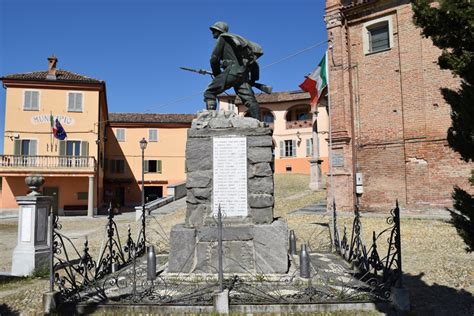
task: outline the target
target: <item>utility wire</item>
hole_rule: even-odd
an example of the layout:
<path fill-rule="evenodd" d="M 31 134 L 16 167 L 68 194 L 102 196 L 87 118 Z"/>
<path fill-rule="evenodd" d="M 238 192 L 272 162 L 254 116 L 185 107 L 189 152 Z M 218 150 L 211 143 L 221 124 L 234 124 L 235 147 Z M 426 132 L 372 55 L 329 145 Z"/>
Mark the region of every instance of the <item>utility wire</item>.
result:
<path fill-rule="evenodd" d="M 261 69 L 265 69 L 273 66 L 287 60 L 292 58 L 305 52 L 320 46 L 328 42 L 325 40 L 320 42 L 319 42 L 305 48 L 289 55 L 282 58 L 276 61 L 262 67 L 261 68 Z M 145 112 L 149 112 L 153 110 L 177 103 L 184 101 L 193 97 L 199 94 L 202 94 L 202 91 L 199 91 L 192 94 L 158 105 L 151 108 L 146 109 Z"/>

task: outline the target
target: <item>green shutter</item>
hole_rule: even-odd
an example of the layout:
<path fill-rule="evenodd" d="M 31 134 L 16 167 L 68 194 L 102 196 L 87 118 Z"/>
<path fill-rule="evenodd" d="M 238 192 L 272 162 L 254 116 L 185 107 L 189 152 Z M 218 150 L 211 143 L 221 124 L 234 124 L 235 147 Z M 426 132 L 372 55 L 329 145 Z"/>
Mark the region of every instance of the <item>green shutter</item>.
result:
<path fill-rule="evenodd" d="M 148 160 L 144 160 L 144 172 L 147 173 L 149 172 L 149 162 Z"/>
<path fill-rule="evenodd" d="M 162 162 L 161 160 L 157 160 L 157 171 L 158 173 L 162 173 Z"/>
<path fill-rule="evenodd" d="M 292 140 L 292 151 L 291 155 L 292 157 L 296 157 L 296 140 Z"/>
<path fill-rule="evenodd" d="M 280 141 L 280 157 L 285 157 L 285 146 L 284 141 Z"/>
<path fill-rule="evenodd" d="M 59 143 L 59 156 L 66 156 L 66 141 L 62 140 L 60 140 Z"/>
<path fill-rule="evenodd" d="M 19 139 L 15 139 L 14 142 L 14 150 L 13 155 L 17 156 L 21 155 L 21 140 Z"/>
<path fill-rule="evenodd" d="M 30 140 L 29 147 L 29 155 L 32 156 L 36 156 L 37 154 L 37 140 Z"/>
<path fill-rule="evenodd" d="M 116 160 L 112 159 L 110 161 L 110 173 L 116 173 Z"/>
<path fill-rule="evenodd" d="M 81 141 L 81 156 L 89 156 L 89 145 L 87 141 Z"/>

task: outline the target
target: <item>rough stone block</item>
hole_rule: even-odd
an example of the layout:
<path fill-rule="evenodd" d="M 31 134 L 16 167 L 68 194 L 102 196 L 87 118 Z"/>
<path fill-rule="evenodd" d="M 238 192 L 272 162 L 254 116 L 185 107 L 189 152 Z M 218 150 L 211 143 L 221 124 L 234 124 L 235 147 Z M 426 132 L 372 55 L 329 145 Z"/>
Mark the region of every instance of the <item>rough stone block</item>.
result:
<path fill-rule="evenodd" d="M 193 188 L 192 190 L 194 197 L 200 200 L 208 200 L 211 198 L 212 188 L 208 187 L 209 188 Z"/>
<path fill-rule="evenodd" d="M 253 147 L 248 149 L 248 159 L 252 164 L 263 162 L 272 162 L 273 158 L 272 153 L 272 151 L 270 147 Z"/>
<path fill-rule="evenodd" d="M 208 171 L 200 171 L 188 172 L 187 175 L 186 187 L 189 188 L 205 188 L 210 186 L 211 185 L 212 175 L 212 170 Z"/>
<path fill-rule="evenodd" d="M 176 273 L 181 272 L 188 273 L 192 271 L 194 260 L 195 253 L 196 235 L 196 230 L 193 228 L 186 228 L 181 224 L 173 226 L 170 235 L 170 248 L 168 270 L 170 272 Z"/>
<path fill-rule="evenodd" d="M 210 120 L 208 124 L 209 128 L 215 129 L 230 128 L 232 127 L 232 123 L 227 119 L 223 117 L 218 117 Z"/>
<path fill-rule="evenodd" d="M 273 207 L 274 203 L 274 199 L 272 195 L 266 194 L 249 194 L 248 197 L 248 203 L 251 208 L 262 208 Z"/>
<path fill-rule="evenodd" d="M 187 227 L 196 227 L 201 226 L 204 224 L 206 217 L 208 217 L 211 212 L 211 208 L 210 205 L 206 204 L 198 204 L 194 205 L 192 204 L 188 204 L 187 207 L 186 218 L 185 222 Z"/>
<path fill-rule="evenodd" d="M 272 176 L 273 174 L 273 172 L 271 168 L 270 163 L 266 162 L 262 162 L 264 163 L 258 163 L 251 165 L 249 175 L 249 177 L 253 177 L 254 176 L 259 177 L 263 177 Z"/>
<path fill-rule="evenodd" d="M 188 189 L 187 192 L 186 198 L 186 202 L 190 204 L 198 204 L 198 202 L 194 195 L 192 191 Z"/>
<path fill-rule="evenodd" d="M 224 241 L 223 244 L 223 265 L 224 273 L 255 273 L 255 269 L 254 248 L 252 241 Z M 211 267 L 218 267 L 218 260 L 217 243 L 212 243 L 211 254 Z"/>
<path fill-rule="evenodd" d="M 274 191 L 274 186 L 273 177 L 255 177 L 248 180 L 248 192 L 253 194 L 257 193 L 261 193 L 273 195 Z"/>
<path fill-rule="evenodd" d="M 257 120 L 252 118 L 244 118 L 238 116 L 230 118 L 231 125 L 235 128 L 256 128 L 260 127 L 260 121 Z"/>
<path fill-rule="evenodd" d="M 254 225 L 254 232 L 255 261 L 257 273 L 286 273 L 289 267 L 288 258 L 288 228 L 287 223 L 282 220 L 275 220 L 272 224 L 264 225 Z"/>
<path fill-rule="evenodd" d="M 269 147 L 271 148 L 273 144 L 272 140 L 272 136 L 268 135 L 269 136 L 248 136 L 247 139 L 248 147 Z"/>
<path fill-rule="evenodd" d="M 200 170 L 208 170 L 212 169 L 212 143 L 210 138 L 206 139 L 204 138 L 200 138 L 196 139 L 188 139 L 186 146 L 186 171 L 189 172 Z"/>
<path fill-rule="evenodd" d="M 249 225 L 241 226 L 223 227 L 223 237 L 222 237 L 224 241 L 240 241 L 251 240 L 253 237 L 253 226 Z M 218 232 L 217 227 L 212 227 L 206 226 L 208 227 L 202 227 L 197 230 L 197 239 L 199 242 L 203 242 L 218 241 Z"/>
<path fill-rule="evenodd" d="M 273 222 L 273 209 L 272 207 L 268 207 L 266 208 L 257 208 L 259 209 L 254 208 L 250 208 L 249 213 L 252 219 L 252 222 L 256 224 L 269 224 Z"/>

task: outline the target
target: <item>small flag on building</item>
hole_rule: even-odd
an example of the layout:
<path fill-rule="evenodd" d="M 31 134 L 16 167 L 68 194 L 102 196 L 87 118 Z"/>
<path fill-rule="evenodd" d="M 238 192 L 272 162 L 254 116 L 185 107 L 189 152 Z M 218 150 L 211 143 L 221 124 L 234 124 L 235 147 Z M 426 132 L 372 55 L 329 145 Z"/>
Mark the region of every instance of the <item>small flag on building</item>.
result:
<path fill-rule="evenodd" d="M 302 90 L 310 93 L 311 101 L 311 105 L 314 106 L 318 103 L 318 101 L 321 96 L 322 92 L 327 85 L 327 75 L 326 58 L 326 54 L 325 54 L 319 64 L 316 68 L 310 75 L 306 76 L 305 81 L 301 84 L 299 86 Z"/>
<path fill-rule="evenodd" d="M 55 122 L 55 126 L 53 127 L 53 131 L 54 137 L 60 140 L 64 140 L 67 136 L 67 134 L 66 132 L 57 118 L 56 118 Z"/>

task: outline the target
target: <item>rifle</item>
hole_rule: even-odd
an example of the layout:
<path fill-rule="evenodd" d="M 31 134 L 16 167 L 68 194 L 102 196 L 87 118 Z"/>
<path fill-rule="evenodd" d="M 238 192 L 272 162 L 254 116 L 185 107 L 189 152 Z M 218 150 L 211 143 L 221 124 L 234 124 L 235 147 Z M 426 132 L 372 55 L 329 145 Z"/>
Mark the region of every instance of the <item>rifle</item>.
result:
<path fill-rule="evenodd" d="M 270 94 L 272 93 L 272 86 L 267 85 L 259 83 L 253 83 L 252 86 L 260 90 L 265 93 Z M 192 72 L 198 73 L 202 75 L 209 75 L 213 76 L 212 72 L 209 71 L 204 69 L 196 69 L 185 67 L 180 67 L 180 69 Z"/>

